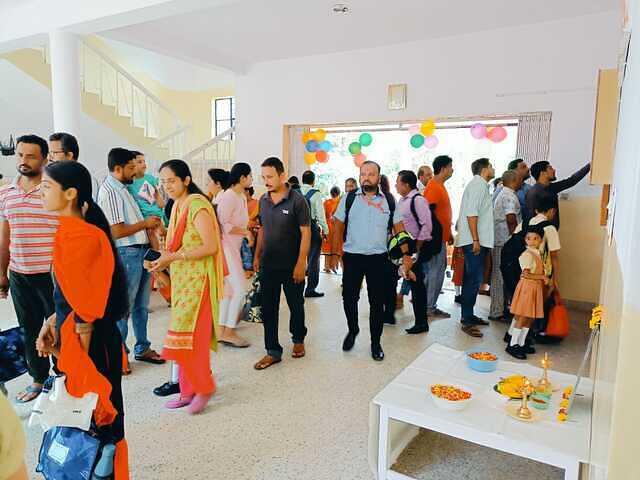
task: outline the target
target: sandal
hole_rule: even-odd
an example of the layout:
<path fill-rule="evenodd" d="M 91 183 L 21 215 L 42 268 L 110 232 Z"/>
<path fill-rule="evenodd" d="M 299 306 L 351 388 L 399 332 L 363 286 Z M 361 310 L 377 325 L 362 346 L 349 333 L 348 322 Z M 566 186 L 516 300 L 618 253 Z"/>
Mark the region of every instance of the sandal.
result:
<path fill-rule="evenodd" d="M 483 337 L 483 333 L 479 331 L 477 327 L 473 325 L 463 325 L 462 327 L 462 331 L 467 334 L 471 336 L 476 338 L 480 338 Z"/>
<path fill-rule="evenodd" d="M 269 355 L 266 355 L 259 361 L 253 366 L 257 370 L 263 370 L 270 367 L 271 366 L 280 362 L 282 362 L 280 358 L 273 357 Z"/>
<path fill-rule="evenodd" d="M 36 399 L 42 392 L 42 385 L 38 387 L 38 386 L 31 385 L 26 387 L 24 391 L 20 392 L 15 399 L 16 402 L 22 404 L 30 402 Z"/>
<path fill-rule="evenodd" d="M 241 340 L 242 343 L 236 343 L 226 340 L 218 340 L 219 343 L 235 348 L 247 348 L 251 345 L 245 340 L 246 341 Z"/>
<path fill-rule="evenodd" d="M 135 355 L 135 360 L 155 364 L 163 364 L 167 361 L 161 357 L 158 353 L 153 350 L 149 348 L 143 353 L 139 355 Z"/>
<path fill-rule="evenodd" d="M 305 348 L 303 343 L 297 343 L 299 344 L 294 344 L 292 353 L 292 357 L 295 358 L 301 358 L 305 356 Z"/>

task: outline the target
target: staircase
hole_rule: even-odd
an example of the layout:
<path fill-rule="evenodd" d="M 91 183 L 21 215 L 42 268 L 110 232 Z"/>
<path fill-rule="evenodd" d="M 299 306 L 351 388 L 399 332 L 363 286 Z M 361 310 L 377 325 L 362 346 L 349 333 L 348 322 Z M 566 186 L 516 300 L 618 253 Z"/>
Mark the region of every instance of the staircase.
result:
<path fill-rule="evenodd" d="M 235 126 L 234 126 L 189 152 L 185 154 L 183 158 L 190 166 L 195 181 L 199 186 L 203 187 L 209 182 L 208 170 L 212 168 L 221 168 L 229 171 L 235 160 L 235 144 L 234 140 Z"/>
<path fill-rule="evenodd" d="M 83 40 L 80 45 L 82 108 L 85 113 L 113 130 L 128 142 L 144 151 L 155 163 L 184 155 L 186 148 L 186 139 L 189 127 L 182 124 L 179 118 L 174 112 L 128 72 L 96 47 Z M 47 46 L 33 49 L 22 49 L 1 55 L 28 75 L 50 89 L 51 85 L 51 73 Z"/>

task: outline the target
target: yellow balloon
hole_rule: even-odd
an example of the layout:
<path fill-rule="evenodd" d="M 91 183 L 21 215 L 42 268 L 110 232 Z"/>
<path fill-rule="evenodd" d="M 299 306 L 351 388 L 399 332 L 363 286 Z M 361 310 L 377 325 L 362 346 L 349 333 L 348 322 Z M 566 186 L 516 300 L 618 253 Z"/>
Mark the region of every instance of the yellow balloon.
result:
<path fill-rule="evenodd" d="M 431 120 L 427 120 L 421 124 L 420 130 L 422 134 L 426 137 L 433 135 L 434 132 L 436 127 L 434 122 Z"/>
<path fill-rule="evenodd" d="M 315 138 L 318 142 L 320 142 L 324 141 L 326 136 L 326 132 L 324 129 L 320 128 L 321 129 L 318 129 L 314 132 Z"/>
<path fill-rule="evenodd" d="M 302 143 L 306 145 L 307 142 L 313 138 L 311 132 L 304 132 L 302 135 Z"/>
<path fill-rule="evenodd" d="M 304 160 L 306 164 L 311 165 L 315 163 L 316 161 L 316 155 L 315 153 L 305 152 L 304 155 Z"/>

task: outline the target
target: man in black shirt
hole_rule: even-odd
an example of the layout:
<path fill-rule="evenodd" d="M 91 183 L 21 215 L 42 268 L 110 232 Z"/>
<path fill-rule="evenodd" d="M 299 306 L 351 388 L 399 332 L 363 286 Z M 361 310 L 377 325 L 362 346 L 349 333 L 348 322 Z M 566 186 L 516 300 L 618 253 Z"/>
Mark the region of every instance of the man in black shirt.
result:
<path fill-rule="evenodd" d="M 267 355 L 253 366 L 259 371 L 281 361 L 283 350 L 278 340 L 278 321 L 281 288 L 283 289 L 290 311 L 290 330 L 294 344 L 292 356 L 298 359 L 305 355 L 304 341 L 307 331 L 305 324 L 304 299 L 303 295 L 307 260 L 310 246 L 310 214 L 307 202 L 300 193 L 287 186 L 282 162 L 277 158 L 271 157 L 262 162 L 262 177 L 268 192 L 261 197 L 259 206 L 261 227 L 259 231 L 254 259 L 254 270 L 259 272 L 262 300 L 262 314 Z"/>
<path fill-rule="evenodd" d="M 526 200 L 527 210 L 530 215 L 534 214 L 536 205 L 541 197 L 550 194 L 554 201 L 554 207 L 557 213 L 551 222 L 558 230 L 560 226 L 560 211 L 558 207 L 558 194 L 563 191 L 573 187 L 583 179 L 590 171 L 590 164 L 587 164 L 571 176 L 565 179 L 557 181 L 555 170 L 548 161 L 540 161 L 533 164 L 530 169 L 531 174 L 537 183 L 526 193 Z M 526 222 L 530 219 L 523 216 L 523 221 Z"/>

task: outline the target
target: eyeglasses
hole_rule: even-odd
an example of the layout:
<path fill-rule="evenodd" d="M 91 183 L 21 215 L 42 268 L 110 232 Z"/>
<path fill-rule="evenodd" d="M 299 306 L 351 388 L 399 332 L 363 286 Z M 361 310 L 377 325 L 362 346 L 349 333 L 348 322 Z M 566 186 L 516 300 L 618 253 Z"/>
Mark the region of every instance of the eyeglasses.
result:
<path fill-rule="evenodd" d="M 58 154 L 64 154 L 67 152 L 63 151 L 49 151 L 48 155 L 49 159 Z"/>

